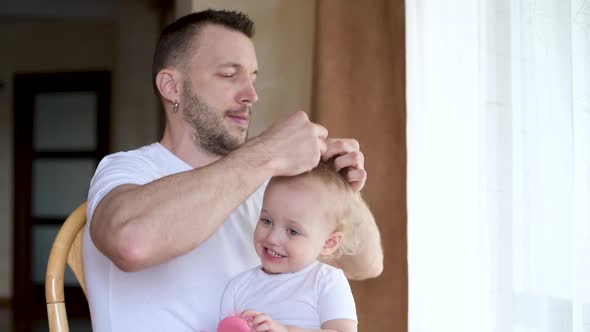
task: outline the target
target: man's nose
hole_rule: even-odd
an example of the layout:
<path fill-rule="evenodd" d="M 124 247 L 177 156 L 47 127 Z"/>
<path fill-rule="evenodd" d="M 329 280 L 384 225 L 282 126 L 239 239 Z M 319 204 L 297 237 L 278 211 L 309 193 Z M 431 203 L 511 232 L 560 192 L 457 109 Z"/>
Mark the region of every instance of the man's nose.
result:
<path fill-rule="evenodd" d="M 239 93 L 238 98 L 239 98 L 238 102 L 241 104 L 247 104 L 252 105 L 257 102 L 258 98 L 258 96 L 252 80 L 248 79 L 246 79 Z"/>

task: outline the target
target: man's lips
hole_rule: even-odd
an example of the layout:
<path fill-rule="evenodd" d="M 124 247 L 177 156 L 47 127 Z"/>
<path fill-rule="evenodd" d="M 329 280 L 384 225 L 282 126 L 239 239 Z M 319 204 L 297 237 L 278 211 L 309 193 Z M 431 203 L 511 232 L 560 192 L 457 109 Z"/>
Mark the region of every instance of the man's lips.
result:
<path fill-rule="evenodd" d="M 247 117 L 232 116 L 228 116 L 229 119 L 234 123 L 240 126 L 242 126 L 244 127 L 248 125 L 249 121 Z"/>
<path fill-rule="evenodd" d="M 225 115 L 232 121 L 242 125 L 247 125 L 249 121 L 249 114 L 246 112 L 229 112 Z"/>
<path fill-rule="evenodd" d="M 250 118 L 246 115 L 228 115 L 228 117 L 236 119 L 244 120 L 248 121 L 247 120 Z"/>

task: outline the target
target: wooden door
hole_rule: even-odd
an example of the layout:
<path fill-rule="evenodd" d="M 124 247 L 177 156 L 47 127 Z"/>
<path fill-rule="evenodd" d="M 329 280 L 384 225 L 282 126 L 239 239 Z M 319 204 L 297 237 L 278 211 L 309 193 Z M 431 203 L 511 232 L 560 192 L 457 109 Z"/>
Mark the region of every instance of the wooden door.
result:
<path fill-rule="evenodd" d="M 110 73 L 106 71 L 67 73 L 16 74 L 14 78 L 14 231 L 13 289 L 14 325 L 16 331 L 29 331 L 45 325 L 47 315 L 44 292 L 44 286 L 46 263 L 53 240 L 60 226 L 70 212 L 86 199 L 90 180 L 98 163 L 108 150 L 110 99 Z M 89 317 L 87 302 L 71 271 L 66 271 L 65 282 L 65 296 L 69 318 Z"/>

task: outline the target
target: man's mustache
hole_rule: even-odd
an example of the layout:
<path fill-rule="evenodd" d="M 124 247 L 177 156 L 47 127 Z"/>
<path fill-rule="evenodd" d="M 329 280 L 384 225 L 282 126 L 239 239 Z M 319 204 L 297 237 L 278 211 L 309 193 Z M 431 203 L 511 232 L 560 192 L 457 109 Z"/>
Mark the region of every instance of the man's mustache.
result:
<path fill-rule="evenodd" d="M 245 105 L 247 106 L 242 106 L 240 109 L 236 110 L 229 110 L 225 112 L 225 115 L 228 116 L 233 116 L 246 117 L 247 115 L 248 119 L 251 115 L 252 113 L 252 108 L 253 107 Z"/>

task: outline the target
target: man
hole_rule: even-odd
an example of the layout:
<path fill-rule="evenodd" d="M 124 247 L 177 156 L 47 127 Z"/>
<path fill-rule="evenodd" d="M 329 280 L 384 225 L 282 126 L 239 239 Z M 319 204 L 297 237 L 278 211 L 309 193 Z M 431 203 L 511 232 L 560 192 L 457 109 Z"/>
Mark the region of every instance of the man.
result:
<path fill-rule="evenodd" d="M 252 106 L 258 99 L 254 86 L 258 67 L 252 37 L 254 24 L 242 13 L 209 10 L 184 16 L 163 30 L 155 52 L 153 70 L 154 87 L 162 102 L 166 116 L 165 132 L 160 142 L 132 151 L 110 155 L 101 162 L 91 183 L 87 214 L 89 222 L 84 238 L 84 264 L 94 331 L 214 331 L 217 323 L 221 296 L 228 280 L 240 272 L 259 264 L 252 242 L 253 230 L 259 216 L 262 197 L 267 181 L 273 176 L 298 174 L 314 168 L 320 160 L 333 158 L 335 167 L 342 170 L 357 191 L 364 186 L 366 175 L 358 143 L 350 139 L 328 139 L 326 128 L 310 122 L 304 112 L 297 112 L 278 122 L 259 136 L 246 141 Z M 378 231 L 370 211 L 365 206 L 362 236 L 364 247 L 361 255 L 332 263 L 344 270 L 348 277 L 359 279 L 376 276 L 382 272 L 382 255 Z"/>

